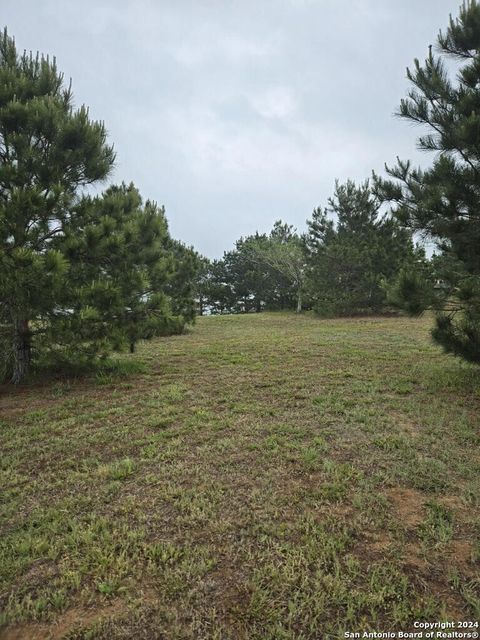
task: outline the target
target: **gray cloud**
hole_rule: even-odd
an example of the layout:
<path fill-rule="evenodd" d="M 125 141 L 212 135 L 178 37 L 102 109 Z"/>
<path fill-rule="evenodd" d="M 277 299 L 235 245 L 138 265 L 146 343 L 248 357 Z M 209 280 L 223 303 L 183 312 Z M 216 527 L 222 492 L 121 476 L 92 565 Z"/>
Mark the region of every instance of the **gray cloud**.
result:
<path fill-rule="evenodd" d="M 59 68 L 72 80 L 77 103 L 87 103 L 93 117 L 104 120 L 119 156 L 113 180 L 135 181 L 144 196 L 165 205 L 172 233 L 209 256 L 219 256 L 241 235 L 268 230 L 278 217 L 301 228 L 315 206 L 324 204 L 332 192 L 335 178 L 361 180 L 397 156 L 426 161 L 415 149 L 416 131 L 391 116 L 408 89 L 404 70 L 417 57 L 423 58 L 440 29 L 446 26 L 450 12 L 456 13 L 458 4 L 445 0 L 316 0 L 225 0 L 221 1 L 87 0 L 80 2 L 60 0 L 2 0 L 2 18 L 19 47 L 56 55 Z"/>

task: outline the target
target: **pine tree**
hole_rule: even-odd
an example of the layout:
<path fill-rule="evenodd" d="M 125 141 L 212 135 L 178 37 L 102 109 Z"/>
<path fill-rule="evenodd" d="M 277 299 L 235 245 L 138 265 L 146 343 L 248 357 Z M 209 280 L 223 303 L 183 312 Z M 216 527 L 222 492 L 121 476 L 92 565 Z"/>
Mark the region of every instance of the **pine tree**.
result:
<path fill-rule="evenodd" d="M 231 272 L 227 266 L 225 259 L 214 260 L 209 263 L 207 272 L 204 275 L 202 286 L 204 301 L 204 305 L 208 308 L 211 313 L 230 313 L 239 311 L 238 300 L 234 292 Z"/>
<path fill-rule="evenodd" d="M 69 268 L 68 262 L 54 244 L 70 219 L 72 207 L 79 188 L 105 179 L 114 163 L 114 149 L 106 143 L 106 132 L 103 123 L 91 121 L 85 107 L 74 109 L 71 88 L 65 86 L 63 75 L 58 72 L 55 61 L 44 57 L 18 54 L 14 41 L 5 30 L 0 36 L 0 316 L 3 346 L 8 346 L 4 359 L 10 361 L 13 382 L 19 382 L 26 374 L 30 365 L 33 333 L 44 331 L 44 326 L 63 293 Z"/>
<path fill-rule="evenodd" d="M 191 247 L 189 247 L 179 241 L 169 238 L 166 247 L 171 253 L 173 258 L 173 272 L 166 285 L 165 292 L 169 297 L 171 301 L 172 312 L 179 319 L 172 333 L 178 333 L 183 331 L 185 323 L 190 323 L 195 321 L 196 309 L 196 304 L 195 299 L 196 293 L 196 285 L 199 273 L 202 267 L 202 260 L 199 254 Z"/>
<path fill-rule="evenodd" d="M 387 302 L 383 282 L 395 275 L 406 262 L 413 262 L 416 256 L 410 234 L 401 228 L 397 222 L 380 214 L 380 203 L 372 194 L 368 181 L 359 186 L 349 179 L 345 184 L 336 183 L 334 197 L 329 199 L 329 206 L 324 210 L 317 208 L 308 222 L 306 241 L 308 256 L 308 286 L 315 310 L 322 315 L 346 315 L 364 313 L 380 313 L 385 307 Z"/>
<path fill-rule="evenodd" d="M 6 362 L 10 361 L 13 382 L 20 382 L 28 372 L 33 350 L 47 360 L 89 359 L 128 347 L 133 351 L 138 340 L 180 332 L 194 317 L 193 282 L 197 264 L 196 253 L 170 237 L 164 209 L 149 201 L 144 202 L 134 185 L 111 186 L 102 194 L 95 197 L 82 193 L 82 188 L 106 177 L 114 161 L 113 147 L 107 146 L 104 124 L 89 121 L 86 108 L 73 110 L 71 88 L 66 89 L 54 63 L 45 58 L 17 55 L 14 42 L 5 32 L 0 40 L 0 86 L 0 151 L 3 161 L 0 170 L 0 321 L 2 332 L 0 345 Z"/>
<path fill-rule="evenodd" d="M 431 306 L 438 312 L 433 336 L 446 350 L 470 361 L 480 363 L 480 57 L 480 5 L 476 0 L 463 3 L 457 20 L 452 18 L 445 33 L 440 32 L 437 42 L 438 55 L 434 55 L 431 46 L 424 64 L 415 59 L 413 70 L 406 70 L 413 87 L 406 98 L 401 101 L 399 115 L 407 121 L 424 126 L 427 132 L 418 139 L 419 148 L 437 154 L 430 168 L 424 171 L 412 167 L 411 163 L 399 160 L 396 167 L 386 170 L 392 179 L 384 180 L 375 175 L 375 189 L 380 198 L 391 202 L 396 216 L 405 226 L 434 240 L 443 255 L 442 277 L 434 291 L 432 279 L 426 279 L 409 271 L 402 273 L 393 293 L 406 308 L 416 296 L 415 312 Z M 419 293 L 422 289 L 424 293 L 421 305 Z"/>
<path fill-rule="evenodd" d="M 178 276 L 178 267 L 172 247 L 173 242 L 169 235 L 164 209 L 149 201 L 143 205 L 140 194 L 133 184 L 109 187 L 101 196 L 81 198 L 68 224 L 64 226 L 64 233 L 56 239 L 56 245 L 70 266 L 67 286 L 62 302 L 50 315 L 49 330 L 51 334 L 48 342 L 64 346 L 64 351 L 92 357 L 128 347 L 132 353 L 138 340 L 182 331 L 186 320 L 178 309 L 174 310 L 172 300 L 168 290 L 174 278 Z"/>

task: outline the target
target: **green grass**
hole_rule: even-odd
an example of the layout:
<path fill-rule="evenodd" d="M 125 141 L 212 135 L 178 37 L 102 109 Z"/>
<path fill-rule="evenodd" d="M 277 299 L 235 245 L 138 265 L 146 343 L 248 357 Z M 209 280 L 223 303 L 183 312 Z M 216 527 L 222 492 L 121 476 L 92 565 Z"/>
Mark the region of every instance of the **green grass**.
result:
<path fill-rule="evenodd" d="M 411 629 L 415 620 L 474 619 L 480 615 L 480 453 L 480 370 L 443 355 L 429 340 L 429 321 L 391 318 L 325 320 L 282 313 L 201 318 L 189 334 L 143 344 L 136 355 L 122 357 L 115 366 L 87 378 L 75 377 L 17 388 L 2 387 L 0 399 L 0 639 L 23 637 L 114 640 L 134 638 L 292 640 L 343 637 L 343 631 Z"/>

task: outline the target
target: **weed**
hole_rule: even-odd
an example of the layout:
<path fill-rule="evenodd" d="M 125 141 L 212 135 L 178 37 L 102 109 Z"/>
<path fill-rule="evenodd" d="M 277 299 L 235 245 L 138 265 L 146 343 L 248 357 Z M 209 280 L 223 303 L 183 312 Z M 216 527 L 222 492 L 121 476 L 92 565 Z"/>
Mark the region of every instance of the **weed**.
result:
<path fill-rule="evenodd" d="M 429 543 L 440 545 L 444 544 L 451 540 L 453 533 L 453 514 L 449 509 L 435 501 L 431 501 L 426 504 L 427 512 L 427 516 L 425 520 L 419 527 L 419 534 L 422 539 Z"/>
<path fill-rule="evenodd" d="M 102 478 L 115 481 L 116 480 L 122 480 L 127 478 L 135 473 L 135 464 L 133 460 L 129 458 L 125 458 L 125 459 L 112 462 L 108 464 L 99 466 L 97 473 Z"/>

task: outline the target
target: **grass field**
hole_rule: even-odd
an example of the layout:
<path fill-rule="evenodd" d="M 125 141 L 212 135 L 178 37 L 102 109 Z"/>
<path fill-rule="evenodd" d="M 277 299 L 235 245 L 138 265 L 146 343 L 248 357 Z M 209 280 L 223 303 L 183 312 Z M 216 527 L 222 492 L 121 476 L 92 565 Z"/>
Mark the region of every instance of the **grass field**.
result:
<path fill-rule="evenodd" d="M 0 402 L 1 489 L 0 570 L 0 639 L 211 639 L 294 640 L 343 637 L 343 631 L 413 630 L 414 620 L 474 620 L 480 618 L 480 371 L 442 354 L 429 340 L 429 321 L 393 318 L 331 320 L 266 314 L 201 318 L 189 334 L 142 344 L 137 355 L 124 357 L 118 371 L 77 380 L 57 380 L 15 389 L 3 387 Z"/>

